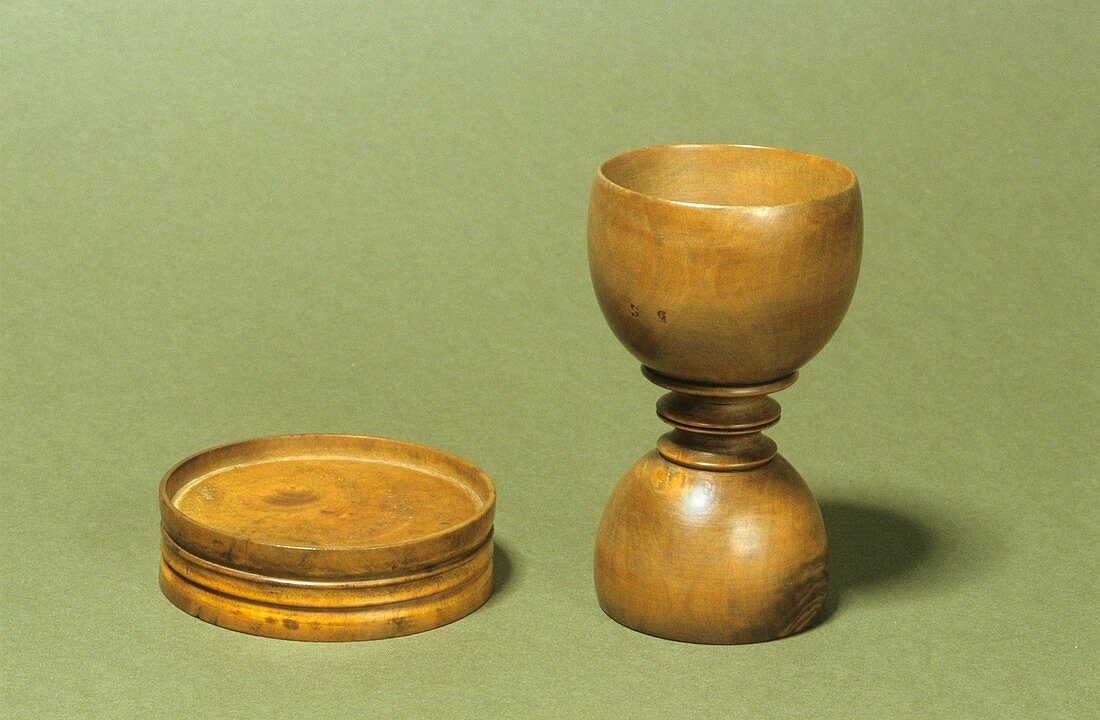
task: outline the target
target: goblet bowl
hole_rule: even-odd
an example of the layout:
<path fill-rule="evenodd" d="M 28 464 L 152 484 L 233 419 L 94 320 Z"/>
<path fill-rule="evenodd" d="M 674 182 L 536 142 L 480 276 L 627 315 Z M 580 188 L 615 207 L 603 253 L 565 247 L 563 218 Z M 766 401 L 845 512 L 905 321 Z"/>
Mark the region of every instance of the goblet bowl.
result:
<path fill-rule="evenodd" d="M 787 376 L 805 364 L 825 345 L 843 319 L 855 288 L 861 258 L 862 217 L 859 187 L 853 172 L 831 160 L 789 150 L 734 145 L 668 145 L 629 151 L 607 160 L 599 167 L 591 192 L 588 226 L 589 261 L 596 297 L 615 335 L 643 365 L 664 375 L 698 383 L 724 385 L 759 384 Z"/>

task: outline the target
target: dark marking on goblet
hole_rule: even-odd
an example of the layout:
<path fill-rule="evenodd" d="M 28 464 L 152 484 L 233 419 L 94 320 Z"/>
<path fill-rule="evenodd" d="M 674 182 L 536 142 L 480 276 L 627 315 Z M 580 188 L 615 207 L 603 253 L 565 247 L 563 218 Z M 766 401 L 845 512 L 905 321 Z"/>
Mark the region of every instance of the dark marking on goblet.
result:
<path fill-rule="evenodd" d="M 660 310 L 656 313 L 660 323 L 667 323 L 667 316 L 666 311 Z"/>
<path fill-rule="evenodd" d="M 638 307 L 634 304 L 630 304 L 630 312 L 631 316 L 637 318 L 640 312 Z"/>

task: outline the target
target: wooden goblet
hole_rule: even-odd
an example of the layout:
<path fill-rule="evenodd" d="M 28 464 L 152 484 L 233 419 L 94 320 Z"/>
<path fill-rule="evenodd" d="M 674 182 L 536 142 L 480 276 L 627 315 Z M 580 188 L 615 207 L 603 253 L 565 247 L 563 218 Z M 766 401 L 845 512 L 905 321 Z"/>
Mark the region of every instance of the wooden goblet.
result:
<path fill-rule="evenodd" d="M 669 391 L 657 404 L 658 416 L 674 428 L 627 472 L 612 492 L 599 526 L 595 554 L 595 583 L 600 604 L 608 615 L 628 627 L 660 637 L 703 643 L 747 643 L 780 638 L 809 626 L 824 602 L 827 588 L 827 541 L 820 511 L 806 484 L 761 431 L 779 421 L 780 405 L 767 395 L 792 385 L 799 369 L 823 347 L 839 325 L 854 293 L 862 249 L 862 210 L 857 180 L 850 170 L 830 160 L 788 150 L 728 145 L 678 145 L 646 148 L 614 156 L 599 167 L 591 193 L 588 224 L 588 252 L 595 293 L 605 317 L 619 340 L 642 362 L 645 377 Z"/>

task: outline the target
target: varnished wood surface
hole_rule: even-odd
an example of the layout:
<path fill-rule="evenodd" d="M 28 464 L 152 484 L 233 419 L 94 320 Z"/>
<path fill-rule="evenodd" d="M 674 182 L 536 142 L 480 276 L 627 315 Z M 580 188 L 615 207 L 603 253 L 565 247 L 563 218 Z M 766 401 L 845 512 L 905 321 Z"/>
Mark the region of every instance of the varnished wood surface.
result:
<path fill-rule="evenodd" d="M 854 293 L 862 251 L 862 210 L 858 184 L 852 171 L 830 160 L 788 150 L 724 145 L 681 145 L 644 148 L 613 157 L 600 166 L 591 191 L 588 226 L 588 251 L 594 289 L 605 318 L 620 341 L 641 361 L 646 378 L 671 391 L 658 402 L 658 416 L 674 428 L 618 482 L 604 511 L 596 538 L 595 585 L 602 608 L 619 623 L 656 636 L 701 643 L 744 643 L 780 638 L 809 626 L 824 601 L 827 589 L 828 550 L 821 514 L 807 486 L 762 431 L 780 420 L 780 404 L 766 396 L 793 384 L 801 367 L 820 351 L 838 327 Z"/>
<path fill-rule="evenodd" d="M 608 501 L 598 533 L 595 561 L 600 603 L 606 612 L 623 624 L 661 637 L 701 643 L 748 643 L 781 637 L 805 628 L 824 602 L 827 583 L 827 551 L 825 531 L 817 504 L 799 474 L 780 456 L 763 466 L 740 472 L 710 472 L 684 467 L 653 451 L 644 456 L 619 482 Z"/>
<path fill-rule="evenodd" d="M 310 640 L 345 640 L 390 637 L 430 629 L 464 616 L 482 604 L 492 590 L 492 522 L 496 495 L 490 480 L 470 463 L 432 448 L 390 440 L 355 436 L 301 435 L 257 439 L 216 448 L 189 458 L 168 472 L 161 486 L 162 538 L 161 586 L 169 600 L 195 616 L 230 629 L 274 637 Z"/>
<path fill-rule="evenodd" d="M 357 546 L 396 542 L 448 530 L 475 515 L 483 502 L 466 487 L 449 479 L 414 468 L 366 459 L 337 456 L 272 460 L 234 466 L 202 476 L 181 489 L 172 500 L 181 513 L 221 532 L 285 545 L 330 546 Z"/>
<path fill-rule="evenodd" d="M 731 386 L 764 384 L 796 372 L 824 346 L 841 322 L 855 289 L 862 249 L 862 213 L 857 178 L 846 168 L 829 160 L 787 150 L 714 145 L 683 145 L 647 148 L 618 155 L 602 164 L 592 187 L 588 224 L 588 248 L 592 280 L 601 309 L 616 336 L 645 366 L 670 377 L 702 384 Z"/>

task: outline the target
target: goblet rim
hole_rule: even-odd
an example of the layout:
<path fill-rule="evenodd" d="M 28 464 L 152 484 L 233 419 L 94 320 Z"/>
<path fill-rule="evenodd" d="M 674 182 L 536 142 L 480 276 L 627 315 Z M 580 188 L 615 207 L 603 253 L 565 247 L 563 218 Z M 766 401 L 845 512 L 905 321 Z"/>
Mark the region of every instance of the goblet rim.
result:
<path fill-rule="evenodd" d="M 596 179 L 618 193 L 637 197 L 647 202 L 682 207 L 717 210 L 763 210 L 810 206 L 830 201 L 858 190 L 859 184 L 855 172 L 842 163 L 827 157 L 788 148 L 749 144 L 721 143 L 668 143 L 633 148 L 616 154 L 604 160 L 597 166 Z M 630 155 L 659 151 L 694 149 L 730 148 L 746 150 L 760 150 L 798 157 L 829 165 L 847 176 L 847 182 L 837 191 L 787 202 L 761 203 L 739 203 L 721 204 L 681 200 L 634 189 L 610 179 L 605 170 L 609 165 Z"/>

